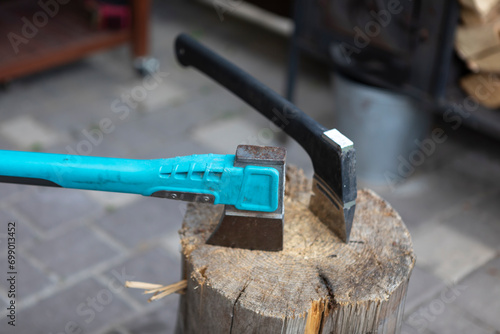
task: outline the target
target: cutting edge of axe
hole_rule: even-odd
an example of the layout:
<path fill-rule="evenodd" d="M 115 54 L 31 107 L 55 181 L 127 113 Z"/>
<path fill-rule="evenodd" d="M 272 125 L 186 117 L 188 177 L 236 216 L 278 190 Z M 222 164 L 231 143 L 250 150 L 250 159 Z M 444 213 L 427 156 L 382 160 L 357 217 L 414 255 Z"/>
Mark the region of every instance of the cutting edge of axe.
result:
<path fill-rule="evenodd" d="M 314 168 L 313 187 L 313 195 L 310 202 L 310 210 L 343 241 L 348 243 L 355 211 L 357 191 L 355 166 L 356 162 L 355 150 L 350 140 L 336 130 L 328 130 L 287 100 L 241 69 L 187 35 L 182 33 L 175 39 L 175 51 L 178 61 L 185 67 L 192 66 L 211 78 L 236 95 L 274 123 L 295 140 L 303 147 L 310 157 Z"/>

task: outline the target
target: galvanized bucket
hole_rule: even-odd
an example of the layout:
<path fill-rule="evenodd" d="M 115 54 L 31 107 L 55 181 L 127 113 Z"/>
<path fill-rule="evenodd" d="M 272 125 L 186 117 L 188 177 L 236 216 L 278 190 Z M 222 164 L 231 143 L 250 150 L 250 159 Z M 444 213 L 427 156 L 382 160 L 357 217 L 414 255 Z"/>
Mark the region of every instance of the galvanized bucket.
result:
<path fill-rule="evenodd" d="M 419 149 L 419 143 L 425 137 L 431 125 L 432 115 L 427 110 L 423 110 L 420 103 L 413 98 L 383 89 L 356 82 L 338 74 L 333 74 L 334 103 L 336 119 L 336 127 L 343 133 L 353 140 L 357 154 L 357 173 L 360 180 L 372 185 L 383 185 L 392 186 L 408 177 L 419 166 L 410 166 L 409 157 Z"/>

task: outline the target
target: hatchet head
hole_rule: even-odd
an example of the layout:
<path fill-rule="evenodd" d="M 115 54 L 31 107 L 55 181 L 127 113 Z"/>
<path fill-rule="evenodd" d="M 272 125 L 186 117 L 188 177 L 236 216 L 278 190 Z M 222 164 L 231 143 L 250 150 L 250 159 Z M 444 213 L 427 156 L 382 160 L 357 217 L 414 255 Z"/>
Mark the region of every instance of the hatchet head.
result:
<path fill-rule="evenodd" d="M 218 225 L 207 241 L 207 244 L 221 246 L 254 250 L 273 251 L 281 251 L 283 246 L 284 202 L 285 172 L 286 160 L 286 149 L 279 147 L 272 147 L 248 145 L 239 145 L 236 152 L 234 166 L 237 167 L 243 167 L 255 165 L 275 168 L 279 174 L 279 184 L 277 188 L 278 194 L 271 194 L 278 196 L 277 209 L 273 212 L 264 212 L 237 210 L 233 205 L 225 205 L 223 213 Z"/>
<path fill-rule="evenodd" d="M 315 149 L 308 152 L 312 160 L 315 173 L 313 179 L 312 190 L 313 194 L 310 201 L 310 208 L 313 213 L 338 236 L 345 242 L 348 242 L 352 226 L 354 216 L 357 191 L 355 167 L 356 162 L 353 142 L 334 128 L 333 130 L 323 132 L 320 145 L 315 145 Z"/>

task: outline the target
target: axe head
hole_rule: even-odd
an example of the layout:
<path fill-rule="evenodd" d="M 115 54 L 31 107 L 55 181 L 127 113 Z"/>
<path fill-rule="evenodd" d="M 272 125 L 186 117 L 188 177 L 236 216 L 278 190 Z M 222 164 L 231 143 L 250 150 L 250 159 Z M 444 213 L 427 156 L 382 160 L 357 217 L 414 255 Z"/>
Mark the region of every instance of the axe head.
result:
<path fill-rule="evenodd" d="M 286 150 L 280 147 L 271 147 L 247 145 L 239 145 L 236 152 L 234 167 L 243 167 L 251 165 L 268 166 L 277 169 L 279 173 L 278 206 L 277 210 L 273 212 L 262 212 L 238 210 L 233 206 L 229 205 L 225 205 L 223 213 L 219 223 L 215 230 L 207 241 L 207 244 L 236 248 L 255 250 L 272 251 L 281 251 L 283 247 L 284 201 L 285 170 Z"/>
<path fill-rule="evenodd" d="M 322 144 L 317 146 L 313 152 L 309 152 L 311 157 L 315 173 L 313 179 L 312 189 L 313 193 L 310 203 L 310 208 L 313 213 L 338 236 L 345 242 L 348 242 L 350 234 L 354 216 L 357 192 L 355 166 L 356 162 L 353 142 L 346 137 L 334 128 L 333 130 L 325 131 L 322 136 Z"/>

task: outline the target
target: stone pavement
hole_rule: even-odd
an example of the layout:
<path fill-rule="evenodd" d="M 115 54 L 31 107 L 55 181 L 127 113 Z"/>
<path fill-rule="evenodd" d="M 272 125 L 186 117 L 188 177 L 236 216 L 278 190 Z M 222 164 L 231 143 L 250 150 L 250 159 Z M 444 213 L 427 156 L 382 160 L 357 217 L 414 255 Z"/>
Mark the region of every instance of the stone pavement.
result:
<path fill-rule="evenodd" d="M 152 52 L 161 62 L 161 71 L 154 77 L 139 79 L 131 68 L 128 49 L 124 47 L 95 55 L 79 62 L 12 82 L 0 95 L 0 148 L 127 158 L 155 158 L 198 153 L 232 153 L 239 143 L 271 144 L 279 142 L 281 137 L 268 122 L 232 95 L 196 71 L 183 69 L 176 64 L 172 51 L 172 41 L 179 32 L 188 32 L 215 48 L 279 92 L 283 91 L 287 42 L 282 35 L 228 15 L 222 21 L 213 7 L 177 0 L 154 3 Z M 7 221 L 17 222 L 18 273 L 17 324 L 14 330 L 6 322 L 7 282 L 3 274 L 0 280 L 0 333 L 127 333 L 173 333 L 178 297 L 172 296 L 151 304 L 140 292 L 123 288 L 124 279 L 169 284 L 180 279 L 180 258 L 177 231 L 181 225 L 185 203 L 130 195 L 9 185 L 1 184 L 0 191 L 0 272 L 6 272 Z M 439 123 L 449 137 L 406 182 L 392 187 L 380 186 L 375 189 L 395 207 L 410 229 L 418 258 L 408 293 L 403 333 L 500 333 L 500 157 L 498 143 L 465 129 L 453 130 Z M 327 126 L 334 127 L 329 75 L 322 66 L 309 61 L 303 61 L 296 104 Z M 295 143 L 287 142 L 289 162 L 312 172 L 311 166 L 302 150 Z"/>

